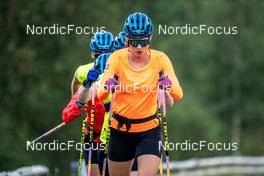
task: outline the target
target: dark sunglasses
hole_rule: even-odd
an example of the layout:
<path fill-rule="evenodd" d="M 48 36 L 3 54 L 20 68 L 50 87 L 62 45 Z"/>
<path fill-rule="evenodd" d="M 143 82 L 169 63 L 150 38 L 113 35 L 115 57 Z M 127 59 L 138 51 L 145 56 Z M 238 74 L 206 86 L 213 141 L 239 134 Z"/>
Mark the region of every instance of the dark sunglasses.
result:
<path fill-rule="evenodd" d="M 132 45 L 130 46 L 135 47 L 136 47 L 140 44 L 141 47 L 144 47 L 150 44 L 150 39 L 147 39 L 143 40 L 128 40 L 128 46 Z"/>

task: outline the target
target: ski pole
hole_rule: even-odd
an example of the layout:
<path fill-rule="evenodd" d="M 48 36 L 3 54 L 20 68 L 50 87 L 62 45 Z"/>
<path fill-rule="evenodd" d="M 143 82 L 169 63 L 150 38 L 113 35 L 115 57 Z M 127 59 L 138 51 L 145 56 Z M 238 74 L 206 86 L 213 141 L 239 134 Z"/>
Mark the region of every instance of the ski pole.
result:
<path fill-rule="evenodd" d="M 161 154 L 159 169 L 160 173 L 160 176 L 163 176 L 163 164 L 162 166 L 163 159 L 161 158 L 163 158 Z"/>
<path fill-rule="evenodd" d="M 34 143 L 39 140 L 42 139 L 42 138 L 47 136 L 58 130 L 58 129 L 62 127 L 67 123 L 63 122 L 62 123 L 53 128 L 40 136 L 32 141 L 31 143 L 30 141 L 30 146 L 33 142 Z"/>
<path fill-rule="evenodd" d="M 168 135 L 168 127 L 166 113 L 166 106 L 165 93 L 164 86 L 161 91 L 161 99 L 160 97 L 161 101 L 162 110 L 163 122 L 163 132 L 165 140 L 165 147 L 166 163 L 166 170 L 167 176 L 170 176 L 170 169 L 169 154 L 169 150 L 168 146 L 169 142 Z M 160 72 L 160 77 L 164 75 L 162 74 L 164 73 Z"/>
<path fill-rule="evenodd" d="M 89 149 L 88 164 L 88 171 L 87 175 L 90 176 L 91 176 L 91 169 L 92 153 L 92 149 L 91 145 L 92 147 L 93 137 L 93 133 L 94 117 L 94 103 L 95 99 L 94 94 L 94 85 L 96 84 L 93 84 L 92 87 L 92 92 L 91 90 L 92 98 L 91 112 L 91 116 L 89 130 L 89 139 L 90 145 Z"/>
<path fill-rule="evenodd" d="M 102 176 L 105 176 L 106 170 L 106 164 L 107 160 L 108 156 L 107 158 L 108 149 L 110 134 L 110 128 L 109 130 L 110 122 L 113 112 L 112 109 L 114 96 L 114 92 L 112 92 L 111 95 L 110 110 L 109 112 L 108 123 L 107 138 L 105 148 L 105 154 L 106 156 L 103 161 L 103 165 Z M 117 76 L 115 73 L 114 77 L 117 81 L 118 79 L 118 74 Z"/>
<path fill-rule="evenodd" d="M 161 129 L 162 127 L 162 121 L 161 106 L 161 93 L 163 92 L 159 91 L 158 98 L 158 116 L 160 123 Z M 163 154 L 161 153 L 160 163 L 159 168 L 160 176 L 163 176 Z M 161 133 L 161 137 L 163 141 L 163 137 Z"/>
<path fill-rule="evenodd" d="M 110 135 L 110 131 L 109 126 L 108 127 L 107 134 L 107 135 L 105 147 L 105 157 L 103 161 L 103 163 L 102 176 L 105 176 L 106 170 L 106 166 L 107 158 L 108 148 Z M 110 119 L 112 115 L 112 108 L 113 96 L 114 96 L 112 92 L 111 97 L 110 108 L 108 120 L 108 126 L 109 124 L 110 126 Z"/>
<path fill-rule="evenodd" d="M 170 168 L 169 155 L 169 151 L 168 147 L 169 143 L 168 134 L 168 127 L 166 113 L 166 107 L 165 92 L 166 91 L 162 90 L 162 97 L 161 95 L 163 110 L 163 127 L 165 142 L 165 146 L 166 162 L 166 168 L 167 176 L 170 176 Z"/>
<path fill-rule="evenodd" d="M 81 169 L 83 158 L 83 148 L 81 148 L 79 160 L 78 169 L 78 176 L 82 175 L 81 174 Z M 86 122 L 85 118 L 82 122 L 82 126 L 81 137 L 81 145 L 84 146 L 84 135 L 86 123 Z"/>

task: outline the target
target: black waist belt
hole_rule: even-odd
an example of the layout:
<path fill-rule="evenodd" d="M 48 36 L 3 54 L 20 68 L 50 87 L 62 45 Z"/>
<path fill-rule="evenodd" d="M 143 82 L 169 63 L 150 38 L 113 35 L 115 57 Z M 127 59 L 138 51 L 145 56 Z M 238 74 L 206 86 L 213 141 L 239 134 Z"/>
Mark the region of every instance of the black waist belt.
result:
<path fill-rule="evenodd" d="M 118 122 L 117 130 L 120 131 L 120 129 L 124 124 L 126 127 L 126 132 L 128 132 L 130 130 L 131 126 L 131 124 L 138 124 L 146 122 L 154 119 L 157 118 L 155 113 L 154 115 L 153 115 L 146 118 L 140 119 L 129 119 L 127 118 L 114 113 L 113 115 L 113 119 L 114 117 Z"/>

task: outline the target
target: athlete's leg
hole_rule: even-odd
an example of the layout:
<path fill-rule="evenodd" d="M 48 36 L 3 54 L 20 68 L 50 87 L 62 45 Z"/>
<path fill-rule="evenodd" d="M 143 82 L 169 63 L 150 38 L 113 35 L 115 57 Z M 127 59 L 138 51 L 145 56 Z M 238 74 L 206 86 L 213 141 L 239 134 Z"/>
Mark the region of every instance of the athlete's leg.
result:
<path fill-rule="evenodd" d="M 100 176 L 100 172 L 98 163 L 98 159 L 97 155 L 98 151 L 96 150 L 92 150 L 91 163 L 91 175 L 94 176 Z M 89 149 L 85 149 L 84 151 L 85 161 L 87 173 L 88 173 L 88 169 L 89 157 Z M 96 145 L 95 143 L 92 144 Z"/>
<path fill-rule="evenodd" d="M 138 172 L 136 171 L 131 171 L 130 174 L 130 176 L 137 176 L 138 174 Z"/>
<path fill-rule="evenodd" d="M 161 150 L 159 146 L 159 144 L 161 140 L 161 136 L 160 127 L 157 127 L 153 129 L 145 133 L 145 134 L 136 148 L 136 155 L 138 163 L 138 176 L 144 176 L 146 175 L 151 176 L 155 176 L 157 175 L 157 171 L 159 167 L 160 162 Z"/>
<path fill-rule="evenodd" d="M 137 158 L 135 158 L 133 163 L 131 171 L 130 176 L 137 176 L 138 166 L 137 162 Z"/>
<path fill-rule="evenodd" d="M 109 168 L 109 172 L 110 176 L 128 176 L 130 175 L 133 159 L 129 161 L 118 162 L 109 160 L 108 159 Z"/>
<path fill-rule="evenodd" d="M 107 157 L 104 150 L 99 150 L 98 153 L 98 163 L 101 175 L 102 175 L 103 169 L 104 160 L 107 159 L 107 158 L 105 157 Z M 106 161 L 105 165 L 106 163 L 105 170 L 105 176 L 109 176 L 108 168 L 108 164 L 107 160 Z"/>
<path fill-rule="evenodd" d="M 147 155 L 142 155 L 138 157 L 138 176 L 156 176 L 159 167 L 160 159 L 158 156 L 154 155 L 146 154 Z"/>
<path fill-rule="evenodd" d="M 98 164 L 91 164 L 91 175 L 94 176 L 100 176 L 100 173 Z M 87 174 L 88 172 L 88 166 L 87 168 Z"/>
<path fill-rule="evenodd" d="M 108 163 L 109 172 L 110 176 L 129 176 L 131 171 L 132 164 L 134 159 L 136 149 L 135 144 L 131 141 L 133 141 L 130 137 L 130 140 L 127 134 L 122 134 L 116 130 L 111 129 L 111 131 L 109 143 L 108 158 L 109 158 Z"/>

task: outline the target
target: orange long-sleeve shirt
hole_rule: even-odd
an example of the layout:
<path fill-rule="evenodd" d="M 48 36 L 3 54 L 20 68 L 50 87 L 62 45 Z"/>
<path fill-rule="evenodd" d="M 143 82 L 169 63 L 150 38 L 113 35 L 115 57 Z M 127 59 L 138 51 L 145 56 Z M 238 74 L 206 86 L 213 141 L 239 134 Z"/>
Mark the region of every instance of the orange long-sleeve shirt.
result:
<path fill-rule="evenodd" d="M 172 87 L 170 91 L 170 95 L 176 100 L 180 100 L 183 96 L 182 88 L 181 88 L 173 69 L 171 62 L 167 55 L 160 51 L 150 49 L 150 59 L 148 64 L 144 67 L 140 69 L 135 69 L 130 66 L 128 62 L 128 48 L 123 48 L 125 49 L 118 50 L 111 54 L 106 64 L 106 68 L 101 81 L 100 87 L 102 88 L 106 80 L 107 80 L 115 74 L 119 75 L 119 85 L 116 90 L 113 102 L 113 112 L 117 114 L 125 117 L 131 119 L 140 119 L 145 118 L 151 116 L 155 114 L 157 110 L 157 98 L 158 90 L 157 92 L 158 84 L 159 72 L 162 72 L 167 75 L 172 82 Z M 139 132 L 146 131 L 155 127 L 160 124 L 157 119 L 153 119 L 153 120 L 139 124 L 132 124 L 131 128 L 128 132 Z M 103 100 L 109 93 L 105 91 L 100 91 L 99 96 Z M 116 128 L 118 123 L 113 117 L 111 120 L 111 127 Z M 126 131 L 124 126 L 120 129 Z"/>

